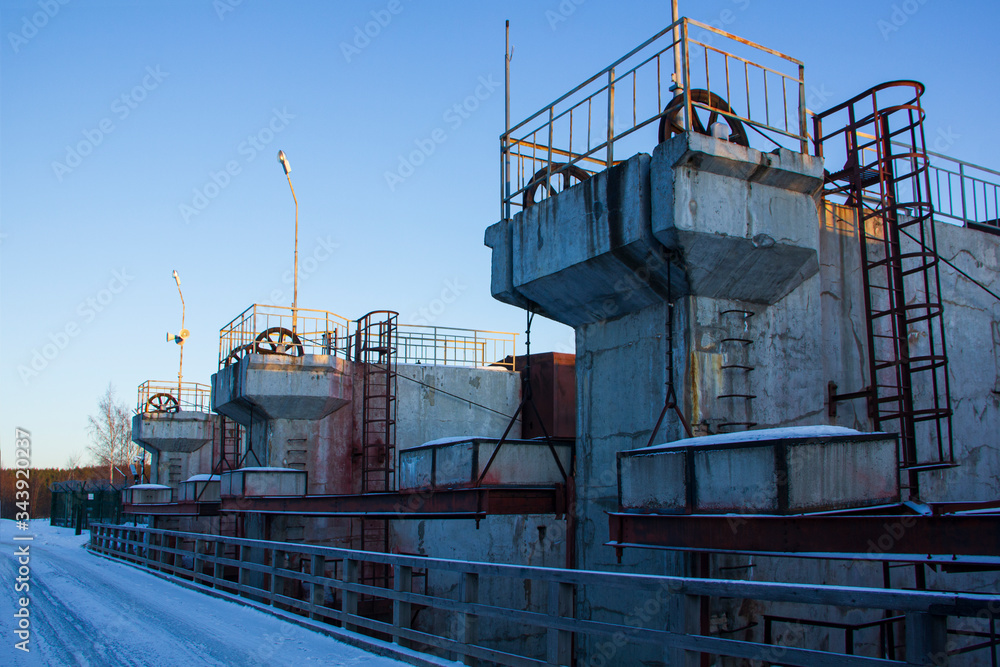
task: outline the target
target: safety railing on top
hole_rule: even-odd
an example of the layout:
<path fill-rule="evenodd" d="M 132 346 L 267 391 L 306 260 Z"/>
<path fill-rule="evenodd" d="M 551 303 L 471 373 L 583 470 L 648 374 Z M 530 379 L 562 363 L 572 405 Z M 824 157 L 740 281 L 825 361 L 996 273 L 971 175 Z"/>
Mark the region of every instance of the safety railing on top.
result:
<path fill-rule="evenodd" d="M 728 124 L 729 140 L 747 146 L 752 140 L 768 151 L 780 145 L 806 154 L 808 147 L 803 63 L 784 54 L 691 19 L 683 17 L 602 70 L 501 135 L 501 217 L 505 219 L 550 194 L 615 164 L 616 157 L 648 152 L 672 133 L 693 130 L 708 134 L 715 120 Z M 678 50 L 681 94 L 676 96 L 672 74 Z"/>
<path fill-rule="evenodd" d="M 210 412 L 210 399 L 211 389 L 209 385 L 193 382 L 185 382 L 155 381 L 149 380 L 139 385 L 136 412 L 141 413 L 159 413 L 183 411 Z"/>
<path fill-rule="evenodd" d="M 255 304 L 249 307 L 220 330 L 220 347 L 219 362 L 220 368 L 227 366 L 249 353 L 280 354 L 299 356 L 306 354 L 325 354 L 346 357 L 352 332 L 351 321 L 339 315 L 326 311 Z"/>
<path fill-rule="evenodd" d="M 926 185 L 935 219 L 969 226 L 981 226 L 1000 232 L 1000 171 L 978 165 L 925 149 L 922 154 L 926 159 Z M 833 112 L 839 114 L 839 125 L 828 118 L 823 119 L 814 132 L 815 154 L 824 157 L 828 172 L 836 172 L 842 163 L 846 164 L 847 156 L 844 146 L 831 146 L 828 141 L 820 151 L 819 145 L 824 143 L 823 126 L 865 125 L 867 118 L 848 119 L 845 105 L 813 115 L 813 122 Z M 865 164 L 878 160 L 875 134 L 856 130 Z M 840 188 L 828 188 L 824 196 L 840 203 L 849 198 Z M 908 151 L 911 144 L 893 139 L 890 144 Z M 889 82 L 882 85 L 888 94 L 899 82 Z"/>
<path fill-rule="evenodd" d="M 516 333 L 472 330 L 458 328 L 404 324 L 399 326 L 398 334 L 397 362 L 410 363 L 468 366 L 501 366 L 514 371 Z"/>
<path fill-rule="evenodd" d="M 926 151 L 930 158 L 930 168 L 929 173 L 930 189 L 936 217 L 950 219 L 966 225 L 983 225 L 1000 231 L 1000 171 L 994 170 L 956 159 L 936 152 Z"/>
<path fill-rule="evenodd" d="M 254 304 L 220 330 L 219 368 L 230 365 L 249 353 L 300 356 L 307 354 L 322 354 L 339 356 L 346 359 L 356 359 L 355 346 L 356 322 L 330 312 L 298 308 L 294 315 L 291 308 Z M 399 363 L 416 363 L 432 365 L 481 366 L 496 366 L 514 370 L 516 333 L 435 326 L 400 324 L 397 330 L 397 359 Z"/>

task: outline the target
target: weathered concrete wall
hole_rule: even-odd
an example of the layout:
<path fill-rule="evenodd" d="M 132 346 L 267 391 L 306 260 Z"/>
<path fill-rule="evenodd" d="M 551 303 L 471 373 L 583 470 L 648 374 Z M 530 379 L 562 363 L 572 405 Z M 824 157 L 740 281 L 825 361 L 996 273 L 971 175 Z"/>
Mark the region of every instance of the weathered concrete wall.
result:
<path fill-rule="evenodd" d="M 221 435 L 218 416 L 205 413 L 181 411 L 169 413 L 144 413 L 133 416 L 132 439 L 151 455 L 150 474 L 151 482 L 177 487 L 179 483 L 196 474 L 210 473 L 214 465 Z"/>
<path fill-rule="evenodd" d="M 825 346 L 852 343 L 857 328 L 836 323 L 828 331 L 823 312 L 853 311 L 854 301 L 827 305 L 821 273 L 823 263 L 842 279 L 855 276 L 836 253 L 822 253 L 820 218 L 812 194 L 821 185 L 822 161 L 790 153 L 764 154 L 696 135 L 681 135 L 657 147 L 648 165 L 649 185 L 642 184 L 644 159 L 628 161 L 638 178 L 607 172 L 604 183 L 614 182 L 628 237 L 644 240 L 648 255 L 683 271 L 685 281 L 672 281 L 674 268 L 613 261 L 615 243 L 596 243 L 613 232 L 609 219 L 591 213 L 606 202 L 608 186 L 576 187 L 541 204 L 549 206 L 491 228 L 486 235 L 495 259 L 494 294 L 508 303 L 530 300 L 539 304 L 541 312 L 577 327 L 577 562 L 581 568 L 684 574 L 696 571 L 681 555 L 628 549 L 620 566 L 609 547 L 607 511 L 617 509 L 616 452 L 645 446 L 664 402 L 667 358 L 667 300 L 673 297 L 673 376 L 681 406 L 697 434 L 769 426 L 837 424 L 870 431 L 862 410 L 842 409 L 833 420 L 826 413 L 827 381 L 850 386 L 866 366 L 849 355 L 829 357 Z M 616 593 L 587 590 L 577 600 L 581 618 L 629 619 L 635 602 Z M 655 651 L 616 647 L 616 661 L 653 663 L 663 659 Z M 679 420 L 669 412 L 655 442 L 672 441 L 682 436 Z M 518 258 L 531 255 L 540 262 L 531 284 Z M 598 642 L 584 641 L 583 656 L 600 654 Z M 597 279 L 615 295 L 597 295 L 590 282 Z M 664 606 L 651 597 L 652 618 L 663 618 Z M 562 236 L 579 225 L 581 234 Z M 586 238 L 585 251 L 572 251 Z M 585 314 L 563 312 L 585 308 Z"/>
<path fill-rule="evenodd" d="M 274 419 L 317 420 L 337 410 L 350 402 L 353 395 L 351 363 L 332 355 L 312 355 L 294 356 L 279 354 L 248 354 L 212 376 L 212 409 L 242 424 L 248 423 L 252 413 Z"/>
<path fill-rule="evenodd" d="M 467 436 L 500 437 L 520 403 L 520 375 L 503 369 L 414 364 L 399 364 L 398 369 L 396 443 L 400 450 L 420 445 L 442 437 Z M 512 437 L 520 437 L 520 421 L 512 431 Z"/>
<path fill-rule="evenodd" d="M 951 399 L 954 412 L 955 452 L 960 467 L 925 474 L 922 478 L 922 495 L 929 500 L 984 500 L 1000 498 L 1000 359 L 1000 300 L 946 264 L 939 264 L 946 328 Z M 950 262 L 995 294 L 1000 294 L 1000 236 L 940 223 L 935 226 L 939 256 Z"/>

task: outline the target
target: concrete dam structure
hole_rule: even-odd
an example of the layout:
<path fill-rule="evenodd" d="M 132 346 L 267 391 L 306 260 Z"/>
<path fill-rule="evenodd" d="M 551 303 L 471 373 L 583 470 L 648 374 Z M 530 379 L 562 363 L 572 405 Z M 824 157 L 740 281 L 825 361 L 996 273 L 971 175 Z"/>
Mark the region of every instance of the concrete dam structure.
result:
<path fill-rule="evenodd" d="M 351 319 L 323 310 L 254 305 L 220 328 L 219 365 L 207 385 L 148 384 L 141 387 L 132 438 L 153 455 L 152 478 L 125 491 L 125 513 L 149 517 L 149 528 L 107 527 L 93 540 L 94 548 L 420 655 L 474 664 L 642 665 L 989 665 L 1000 657 L 994 617 L 1000 609 L 1000 352 L 1000 175 L 925 151 L 921 83 L 889 81 L 819 113 L 806 112 L 802 62 L 695 21 L 682 18 L 534 115 L 503 130 L 500 221 L 481 221 L 492 253 L 492 297 L 537 315 L 574 328 L 576 354 L 519 352 L 512 333 L 406 325 L 387 309 Z M 690 26 L 716 33 L 718 62 L 691 57 L 703 45 L 687 33 Z M 972 208 L 965 186 L 988 203 Z"/>

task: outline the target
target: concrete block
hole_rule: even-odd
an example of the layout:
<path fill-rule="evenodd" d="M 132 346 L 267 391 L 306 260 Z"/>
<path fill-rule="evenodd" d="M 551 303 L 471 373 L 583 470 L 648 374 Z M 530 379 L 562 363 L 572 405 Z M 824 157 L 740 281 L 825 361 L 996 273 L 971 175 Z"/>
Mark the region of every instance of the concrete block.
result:
<path fill-rule="evenodd" d="M 671 264 L 650 230 L 649 155 L 639 154 L 624 162 L 517 214 L 511 224 L 511 283 L 507 283 L 506 246 L 508 239 L 503 224 L 487 233 L 487 243 L 494 243 L 495 288 L 503 295 L 509 294 L 512 286 L 516 293 L 536 304 L 546 317 L 574 326 L 607 319 L 640 309 L 667 298 L 667 283 L 673 281 L 673 288 L 678 295 L 684 288 L 683 271 Z M 504 296 L 508 303 L 518 300 Z"/>
<path fill-rule="evenodd" d="M 536 311 L 540 308 L 518 292 L 514 285 L 513 264 L 513 222 L 509 220 L 503 220 L 492 225 L 485 230 L 484 244 L 492 249 L 491 293 L 494 298 L 502 302 L 521 308 L 533 306 Z"/>
<path fill-rule="evenodd" d="M 132 416 L 132 440 L 147 447 L 158 451 L 177 452 L 194 452 L 213 439 L 218 416 L 206 413 L 190 411 L 156 413 L 146 412 Z"/>
<path fill-rule="evenodd" d="M 220 479 L 219 475 L 200 474 L 195 475 L 180 483 L 178 490 L 178 502 L 218 502 L 220 499 Z"/>
<path fill-rule="evenodd" d="M 399 487 L 401 491 L 435 488 L 465 488 L 473 486 L 492 456 L 499 439 L 462 436 L 454 438 L 445 438 L 399 452 Z M 544 440 L 508 440 L 503 443 L 483 482 L 483 486 L 547 486 L 564 482 L 558 465 Z M 572 445 L 564 441 L 554 441 L 554 447 L 564 470 L 570 472 L 572 464 Z"/>
<path fill-rule="evenodd" d="M 172 502 L 173 490 L 171 487 L 159 484 L 137 484 L 122 490 L 124 504 L 162 504 Z"/>
<path fill-rule="evenodd" d="M 862 507 L 899 501 L 897 438 L 896 434 L 864 433 L 840 427 L 816 426 L 770 429 L 692 438 L 619 454 L 620 505 L 625 510 L 671 513 L 740 513 L 791 514 Z"/>
<path fill-rule="evenodd" d="M 301 356 L 250 354 L 212 376 L 212 409 L 246 426 L 251 422 L 251 410 L 255 417 L 262 416 L 273 419 L 294 419 L 319 420 L 351 402 L 353 385 L 350 362 L 332 355 L 307 355 Z"/>
<path fill-rule="evenodd" d="M 822 160 L 781 149 L 775 153 L 765 153 L 695 133 L 680 134 L 657 146 L 650 163 L 651 221 L 653 236 L 667 248 L 681 254 L 691 294 L 773 304 L 818 270 L 819 231 L 816 204 L 812 195 L 822 184 Z"/>
<path fill-rule="evenodd" d="M 284 496 L 305 495 L 307 486 L 307 472 L 285 468 L 249 467 L 222 473 L 220 477 L 220 495 L 240 497 L 253 496 Z"/>

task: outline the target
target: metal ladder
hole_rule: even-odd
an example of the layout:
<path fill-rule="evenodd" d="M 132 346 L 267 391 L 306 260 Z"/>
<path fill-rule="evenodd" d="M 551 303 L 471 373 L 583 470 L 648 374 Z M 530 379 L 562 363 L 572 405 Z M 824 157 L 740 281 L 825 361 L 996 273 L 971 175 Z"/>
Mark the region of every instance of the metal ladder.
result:
<path fill-rule="evenodd" d="M 908 476 L 901 484 L 913 499 L 919 495 L 918 472 L 956 466 L 954 461 L 950 398 L 942 303 L 928 171 L 929 163 L 924 147 L 923 124 L 924 112 L 919 104 L 924 86 L 911 80 L 885 83 L 815 117 L 816 154 L 822 156 L 824 148 L 842 141 L 847 158 L 843 169 L 826 177 L 825 197 L 845 195 L 845 204 L 856 212 L 863 270 L 867 329 L 869 387 L 862 391 L 838 396 L 831 390 L 830 401 L 868 397 L 869 413 L 877 430 L 898 432 L 900 439 L 900 467 Z M 846 113 L 846 124 L 824 135 L 823 122 L 830 117 L 842 119 Z M 905 103 L 884 104 L 886 98 L 897 97 L 905 92 Z"/>

